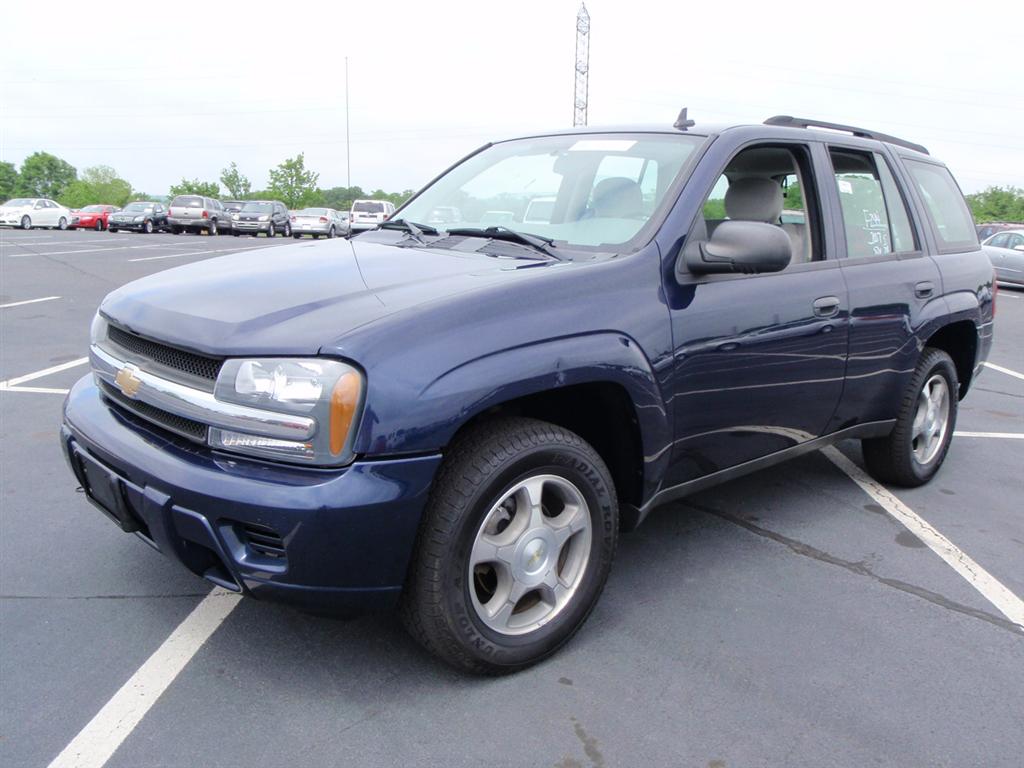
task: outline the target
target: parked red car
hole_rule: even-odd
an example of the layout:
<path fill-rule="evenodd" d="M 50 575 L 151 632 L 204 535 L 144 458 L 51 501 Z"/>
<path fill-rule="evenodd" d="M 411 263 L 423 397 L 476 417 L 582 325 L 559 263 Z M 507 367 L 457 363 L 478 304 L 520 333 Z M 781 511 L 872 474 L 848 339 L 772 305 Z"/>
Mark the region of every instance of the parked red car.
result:
<path fill-rule="evenodd" d="M 97 204 L 87 206 L 79 210 L 73 210 L 70 224 L 70 228 L 74 229 L 79 228 L 90 228 L 99 231 L 107 229 L 108 225 L 108 219 L 110 214 L 119 210 L 117 206 Z"/>

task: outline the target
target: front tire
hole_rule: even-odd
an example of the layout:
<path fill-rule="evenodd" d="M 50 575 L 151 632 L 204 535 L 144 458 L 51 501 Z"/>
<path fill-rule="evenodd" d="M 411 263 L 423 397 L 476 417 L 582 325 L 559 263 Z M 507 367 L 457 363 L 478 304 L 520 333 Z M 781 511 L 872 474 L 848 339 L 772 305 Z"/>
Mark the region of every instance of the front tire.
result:
<path fill-rule="evenodd" d="M 272 238 L 276 236 L 275 225 L 271 222 L 268 227 L 267 234 L 267 238 Z M 258 232 L 257 235 L 258 237 Z"/>
<path fill-rule="evenodd" d="M 947 353 L 939 349 L 925 348 L 901 403 L 895 427 L 887 437 L 862 440 L 862 447 L 866 468 L 873 477 L 882 482 L 905 487 L 916 487 L 928 482 L 941 466 L 949 449 L 957 418 L 959 382 L 955 365 Z"/>
<path fill-rule="evenodd" d="M 103 231 L 104 228 L 102 219 L 97 219 L 94 226 L 95 231 L 99 232 Z"/>
<path fill-rule="evenodd" d="M 22 217 L 20 224 L 20 228 L 23 230 L 31 230 L 32 226 L 31 220 L 29 216 L 26 215 Z"/>
<path fill-rule="evenodd" d="M 58 222 L 58 230 L 65 231 L 68 227 L 68 223 L 66 217 L 61 217 Z"/>
<path fill-rule="evenodd" d="M 117 233 L 119 230 L 115 227 L 110 227 L 108 230 L 109 233 Z"/>
<path fill-rule="evenodd" d="M 613 562 L 619 526 L 617 501 L 610 473 L 597 452 L 576 434 L 549 423 L 522 417 L 484 422 L 456 441 L 435 479 L 402 602 L 402 617 L 409 631 L 426 648 L 454 666 L 475 673 L 502 674 L 523 669 L 551 655 L 581 627 L 599 598 Z"/>
<path fill-rule="evenodd" d="M 152 234 L 154 230 L 153 221 L 148 219 L 144 221 L 143 230 L 145 234 Z"/>

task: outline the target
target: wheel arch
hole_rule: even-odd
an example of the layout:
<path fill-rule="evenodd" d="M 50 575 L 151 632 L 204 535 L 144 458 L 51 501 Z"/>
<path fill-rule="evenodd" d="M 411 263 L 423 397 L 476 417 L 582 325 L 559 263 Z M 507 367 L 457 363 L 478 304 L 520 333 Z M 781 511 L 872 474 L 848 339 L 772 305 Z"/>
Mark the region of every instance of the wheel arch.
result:
<path fill-rule="evenodd" d="M 654 370 L 637 343 L 623 333 L 601 332 L 554 339 L 504 350 L 453 367 L 426 386 L 411 405 L 406 399 L 401 410 L 386 414 L 376 404 L 371 380 L 367 410 L 380 421 L 369 425 L 364 417 L 365 434 L 356 440 L 370 453 L 444 450 L 467 429 L 497 415 L 521 415 L 545 420 L 576 432 L 596 449 L 611 471 L 621 503 L 624 522 L 630 524 L 631 510 L 638 508 L 657 491 L 657 479 L 663 476 L 669 459 L 672 433 L 667 411 Z M 404 422 L 401 439 L 391 430 Z"/>
<path fill-rule="evenodd" d="M 959 382 L 958 399 L 963 399 L 972 383 L 978 353 L 979 341 L 978 328 L 972 320 L 960 319 L 946 324 L 937 329 L 925 342 L 925 346 L 942 350 L 952 358 L 956 369 Z"/>

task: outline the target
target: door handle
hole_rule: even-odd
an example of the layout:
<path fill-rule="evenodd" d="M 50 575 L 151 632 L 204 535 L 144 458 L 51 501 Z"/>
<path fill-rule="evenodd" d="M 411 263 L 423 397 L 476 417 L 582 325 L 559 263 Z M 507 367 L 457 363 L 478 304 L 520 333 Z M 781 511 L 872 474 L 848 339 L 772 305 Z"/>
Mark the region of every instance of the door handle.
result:
<path fill-rule="evenodd" d="M 814 314 L 819 317 L 831 317 L 838 313 L 840 304 L 839 298 L 834 296 L 825 296 L 817 299 L 813 302 Z"/>
<path fill-rule="evenodd" d="M 917 283 L 915 286 L 915 296 L 918 298 L 928 298 L 932 296 L 934 292 L 934 284 L 930 281 L 923 281 Z"/>

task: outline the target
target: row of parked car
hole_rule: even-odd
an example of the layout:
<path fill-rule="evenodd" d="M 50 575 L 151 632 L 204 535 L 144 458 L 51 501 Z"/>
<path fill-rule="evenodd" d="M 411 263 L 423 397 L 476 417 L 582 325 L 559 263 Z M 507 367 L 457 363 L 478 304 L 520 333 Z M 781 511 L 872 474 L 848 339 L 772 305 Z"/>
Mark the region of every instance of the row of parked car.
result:
<path fill-rule="evenodd" d="M 309 235 L 315 238 L 343 236 L 378 226 L 394 212 L 394 205 L 388 201 L 372 200 L 355 200 L 350 212 L 340 212 L 332 208 L 314 207 L 291 211 L 281 201 L 223 201 L 199 195 L 178 195 L 167 205 L 158 201 L 135 201 L 122 208 L 105 204 L 90 205 L 78 210 L 71 210 L 50 199 L 36 198 L 15 198 L 0 206 L 0 226 L 16 227 L 27 230 L 35 227 L 106 230 L 117 232 L 121 230 L 145 232 L 168 231 L 176 234 L 205 232 L 210 235 L 231 234 L 238 236 L 243 234 L 294 237 Z"/>

